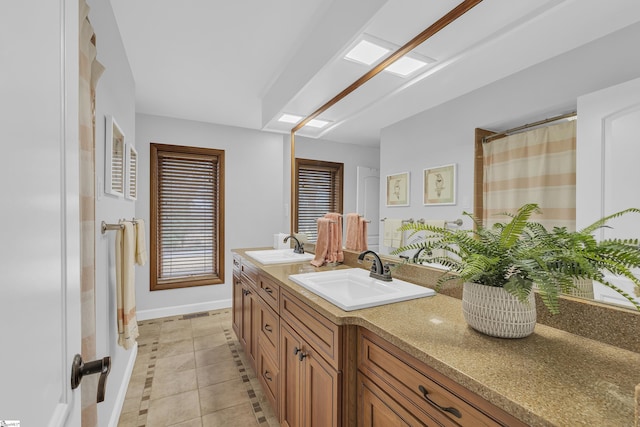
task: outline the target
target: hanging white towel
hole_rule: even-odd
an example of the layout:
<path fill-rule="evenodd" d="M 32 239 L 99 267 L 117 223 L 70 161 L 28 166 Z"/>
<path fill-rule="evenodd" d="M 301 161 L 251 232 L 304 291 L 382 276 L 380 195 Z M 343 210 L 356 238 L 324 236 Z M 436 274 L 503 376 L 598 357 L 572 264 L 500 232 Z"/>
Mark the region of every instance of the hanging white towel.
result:
<path fill-rule="evenodd" d="M 384 222 L 384 226 L 383 245 L 387 247 L 394 248 L 398 248 L 402 246 L 403 240 L 403 233 L 399 229 L 402 225 L 402 219 L 391 219 L 387 218 Z"/>
<path fill-rule="evenodd" d="M 130 221 L 124 221 L 120 223 L 123 228 L 117 232 L 116 239 L 116 284 L 117 304 L 118 344 L 127 349 L 133 347 L 139 334 L 136 316 L 135 285 L 134 263 L 136 250 L 134 226 Z"/>
<path fill-rule="evenodd" d="M 135 234 L 136 238 L 135 255 L 135 260 L 136 264 L 142 266 L 146 264 L 147 258 L 146 244 L 145 231 L 145 225 L 143 219 L 135 219 Z"/>

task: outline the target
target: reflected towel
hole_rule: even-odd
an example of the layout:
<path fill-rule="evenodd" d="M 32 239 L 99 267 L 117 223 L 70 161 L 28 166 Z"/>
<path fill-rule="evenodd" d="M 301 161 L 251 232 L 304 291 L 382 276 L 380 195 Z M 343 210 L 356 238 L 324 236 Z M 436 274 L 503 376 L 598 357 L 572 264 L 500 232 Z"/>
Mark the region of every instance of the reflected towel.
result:
<path fill-rule="evenodd" d="M 330 237 L 326 262 L 344 262 L 344 257 L 342 241 L 343 227 L 342 218 L 342 214 L 338 213 L 327 213 L 324 217 L 330 219 Z"/>
<path fill-rule="evenodd" d="M 345 248 L 349 250 L 358 251 L 363 251 L 367 249 L 367 223 L 365 219 L 360 217 L 360 215 L 356 213 L 349 213 L 346 218 L 346 231 Z"/>
<path fill-rule="evenodd" d="M 145 225 L 143 219 L 137 219 L 135 222 L 135 233 L 136 239 L 135 256 L 135 260 L 136 264 L 142 266 L 146 264 L 147 258 L 146 244 L 145 231 Z"/>
<path fill-rule="evenodd" d="M 416 232 L 410 231 L 406 238 L 406 245 L 432 240 L 434 236 L 433 233 L 427 230 L 420 230 Z M 441 228 L 445 228 L 446 224 L 445 220 L 425 220 L 424 225 Z M 421 258 L 434 257 L 441 257 L 445 255 L 444 250 L 440 249 L 436 249 L 438 250 L 433 250 L 431 255 L 429 255 L 424 252 L 422 252 L 420 256 Z M 404 253 L 402 254 L 412 257 L 414 254 Z"/>
<path fill-rule="evenodd" d="M 387 247 L 394 248 L 398 248 L 402 246 L 403 240 L 403 233 L 399 229 L 402 225 L 402 219 L 393 219 L 387 218 L 384 222 L 384 226 L 383 245 Z"/>
<path fill-rule="evenodd" d="M 327 218 L 318 218 L 317 221 L 318 234 L 315 249 L 315 257 L 310 263 L 316 267 L 322 266 L 325 262 L 328 253 L 330 240 L 330 226 L 331 220 Z"/>
<path fill-rule="evenodd" d="M 120 223 L 123 228 L 117 232 L 115 245 L 116 247 L 116 283 L 117 307 L 118 344 L 127 349 L 133 347 L 139 334 L 136 316 L 134 263 L 135 257 L 135 240 L 134 225 L 129 221 L 124 221 Z"/>

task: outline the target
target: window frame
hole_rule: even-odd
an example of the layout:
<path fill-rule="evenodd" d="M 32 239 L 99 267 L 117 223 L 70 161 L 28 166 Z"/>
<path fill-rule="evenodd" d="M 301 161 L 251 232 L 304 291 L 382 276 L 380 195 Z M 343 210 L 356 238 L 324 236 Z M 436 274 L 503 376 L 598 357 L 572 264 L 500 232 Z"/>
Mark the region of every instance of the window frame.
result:
<path fill-rule="evenodd" d="M 295 158 L 295 172 L 296 184 L 294 188 L 293 218 L 294 232 L 299 233 L 299 218 L 300 174 L 300 169 L 306 167 L 313 168 L 311 167 L 329 169 L 332 171 L 332 187 L 336 186 L 335 182 L 336 176 L 340 182 L 336 202 L 336 208 L 335 212 L 343 213 L 344 189 L 344 163 L 326 161 L 300 158 Z M 311 242 L 316 241 L 310 239 Z"/>
<path fill-rule="evenodd" d="M 150 148 L 150 291 L 223 284 L 225 283 L 225 254 L 224 217 L 225 207 L 224 203 L 225 175 L 225 151 L 218 149 L 151 143 Z M 158 198 L 159 184 L 158 170 L 159 166 L 159 156 L 166 153 L 179 157 L 208 156 L 217 158 L 218 179 L 217 184 L 217 212 L 214 247 L 216 252 L 214 263 L 217 267 L 217 274 L 207 275 L 200 275 L 189 278 L 184 277 L 165 279 L 160 279 L 161 263 L 159 235 L 159 202 Z"/>

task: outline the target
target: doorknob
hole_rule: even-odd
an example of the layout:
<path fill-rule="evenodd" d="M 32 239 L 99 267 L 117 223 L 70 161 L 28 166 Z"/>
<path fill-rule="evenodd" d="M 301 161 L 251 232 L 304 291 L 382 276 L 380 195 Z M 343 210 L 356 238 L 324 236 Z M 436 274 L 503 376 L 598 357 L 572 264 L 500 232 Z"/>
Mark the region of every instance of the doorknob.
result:
<path fill-rule="evenodd" d="M 90 362 L 84 363 L 81 355 L 76 354 L 72 363 L 71 378 L 71 388 L 75 389 L 79 386 L 83 376 L 100 373 L 97 392 L 97 403 L 104 401 L 106 384 L 106 380 L 110 370 L 110 358 L 109 356 L 96 360 Z"/>

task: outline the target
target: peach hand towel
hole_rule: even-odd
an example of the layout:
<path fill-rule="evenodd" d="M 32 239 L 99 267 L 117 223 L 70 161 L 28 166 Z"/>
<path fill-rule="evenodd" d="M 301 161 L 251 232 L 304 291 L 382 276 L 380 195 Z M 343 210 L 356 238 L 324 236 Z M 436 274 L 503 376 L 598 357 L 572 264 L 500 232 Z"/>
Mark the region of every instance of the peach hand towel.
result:
<path fill-rule="evenodd" d="M 364 218 L 359 218 L 360 227 L 359 228 L 359 235 L 357 251 L 364 251 L 368 249 L 368 242 L 367 238 L 368 230 L 368 221 Z"/>
<path fill-rule="evenodd" d="M 361 240 L 360 219 L 360 215 L 356 213 L 349 213 L 346 217 L 346 229 L 345 248 L 348 250 L 352 250 L 357 251 L 361 250 L 360 247 L 359 240 Z"/>
<path fill-rule="evenodd" d="M 329 248 L 327 258 L 327 262 L 344 262 L 344 257 L 342 241 L 343 227 L 342 218 L 342 214 L 338 213 L 328 213 L 324 216 L 331 221 L 330 226 L 330 235 Z"/>
<path fill-rule="evenodd" d="M 316 267 L 322 266 L 325 262 L 328 253 L 330 241 L 330 226 L 331 221 L 327 218 L 318 218 L 317 221 L 318 234 L 315 249 L 315 257 L 310 263 Z"/>
<path fill-rule="evenodd" d="M 116 286 L 117 312 L 118 344 L 127 349 L 133 347 L 139 334 L 136 316 L 135 287 L 134 261 L 135 259 L 135 246 L 134 225 L 129 221 L 121 221 L 122 229 L 117 231 L 115 244 L 116 248 Z"/>
<path fill-rule="evenodd" d="M 137 219 L 135 222 L 135 234 L 136 238 L 135 257 L 136 264 L 142 266 L 146 264 L 147 258 L 146 244 L 145 231 L 145 225 L 143 219 Z"/>

